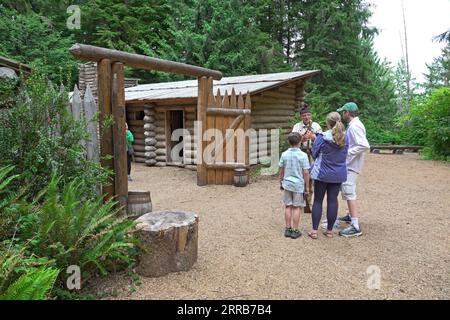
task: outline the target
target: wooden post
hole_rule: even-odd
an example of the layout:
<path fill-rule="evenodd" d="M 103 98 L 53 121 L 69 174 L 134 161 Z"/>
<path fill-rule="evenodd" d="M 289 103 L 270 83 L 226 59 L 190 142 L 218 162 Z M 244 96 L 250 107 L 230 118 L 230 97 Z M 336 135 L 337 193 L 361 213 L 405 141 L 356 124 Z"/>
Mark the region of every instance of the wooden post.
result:
<path fill-rule="evenodd" d="M 100 113 L 100 127 L 101 141 L 100 145 L 101 157 L 101 163 L 102 167 L 114 170 L 114 163 L 113 159 L 104 159 L 108 156 L 113 156 L 113 133 L 112 127 L 104 128 L 105 120 L 112 116 L 111 103 L 111 63 L 109 59 L 103 59 L 98 64 L 98 106 Z M 114 197 L 114 177 L 113 175 L 111 182 L 103 186 L 102 191 L 105 195 L 106 200 Z"/>
<path fill-rule="evenodd" d="M 208 77 L 204 76 L 198 78 L 198 85 L 197 114 L 197 119 L 200 123 L 197 132 L 198 136 L 197 137 L 197 185 L 202 186 L 207 184 L 207 171 L 205 162 L 203 158 L 203 153 L 206 147 L 206 143 L 203 138 L 203 134 L 206 130 L 206 112 L 208 95 L 210 90 L 212 90 L 212 80 L 211 83 L 211 88 L 209 88 Z"/>
<path fill-rule="evenodd" d="M 115 178 L 114 189 L 120 206 L 126 206 L 127 202 L 128 189 L 127 166 L 126 132 L 125 123 L 125 102 L 124 79 L 124 66 L 121 62 L 112 63 L 112 90 L 111 97 L 112 113 L 114 117 L 113 133 L 114 151 L 114 158 Z"/>

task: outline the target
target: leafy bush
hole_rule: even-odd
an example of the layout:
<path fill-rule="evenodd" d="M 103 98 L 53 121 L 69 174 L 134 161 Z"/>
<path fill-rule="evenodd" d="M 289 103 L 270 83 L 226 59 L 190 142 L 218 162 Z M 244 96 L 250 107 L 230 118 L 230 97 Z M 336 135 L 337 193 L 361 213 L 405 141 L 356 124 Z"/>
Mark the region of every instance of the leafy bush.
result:
<path fill-rule="evenodd" d="M 443 160 L 450 160 L 450 87 L 443 87 L 433 91 L 430 95 L 419 98 L 414 101 L 407 115 L 401 119 L 401 123 L 404 127 L 401 132 L 408 142 L 427 146 L 428 148 L 425 152 L 428 157 L 432 159 Z"/>
<path fill-rule="evenodd" d="M 60 188 L 60 178 L 53 178 L 44 192 L 42 204 L 34 209 L 22 222 L 18 235 L 23 240 L 30 239 L 29 250 L 40 257 L 47 257 L 54 261 L 54 266 L 60 269 L 65 269 L 72 264 L 80 267 L 83 278 L 87 279 L 99 272 L 103 275 L 120 265 L 127 265 L 133 262 L 133 247 L 136 239 L 126 234 L 133 227 L 134 223 L 125 217 L 117 217 L 119 209 L 115 208 L 116 203 L 110 200 L 104 204 L 101 196 L 91 199 L 83 199 L 81 192 L 84 188 L 82 179 L 77 179 Z"/>
<path fill-rule="evenodd" d="M 99 163 L 85 160 L 85 151 L 80 141 L 88 138 L 86 124 L 83 120 L 75 121 L 68 109 L 68 92 L 64 90 L 57 90 L 43 75 L 36 72 L 25 84 L 16 98 L 14 107 L 0 112 L 0 166 L 14 165 L 14 173 L 21 173 L 20 178 L 15 180 L 15 186 L 24 185 L 29 185 L 28 193 L 31 198 L 48 185 L 53 175 L 61 176 L 62 182 L 66 183 L 76 178 L 82 178 L 85 183 L 86 191 L 93 195 L 100 184 L 105 182 L 109 174 L 108 170 L 102 168 Z"/>
<path fill-rule="evenodd" d="M 47 259 L 38 259 L 34 257 L 28 258 L 25 255 L 26 246 L 14 246 L 9 242 L 4 242 L 0 248 L 0 300 L 40 300 L 45 299 L 50 292 L 58 275 L 59 270 L 55 268 L 47 267 L 48 262 Z M 8 249 L 4 249 L 4 244 L 8 244 Z"/>

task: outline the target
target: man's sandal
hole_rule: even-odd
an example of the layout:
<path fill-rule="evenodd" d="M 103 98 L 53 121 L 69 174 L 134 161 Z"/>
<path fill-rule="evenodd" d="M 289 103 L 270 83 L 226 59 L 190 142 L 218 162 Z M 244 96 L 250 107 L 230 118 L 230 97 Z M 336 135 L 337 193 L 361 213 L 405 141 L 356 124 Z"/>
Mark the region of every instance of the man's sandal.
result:
<path fill-rule="evenodd" d="M 314 239 L 314 240 L 318 238 L 317 232 L 308 232 L 308 236 L 312 239 Z"/>

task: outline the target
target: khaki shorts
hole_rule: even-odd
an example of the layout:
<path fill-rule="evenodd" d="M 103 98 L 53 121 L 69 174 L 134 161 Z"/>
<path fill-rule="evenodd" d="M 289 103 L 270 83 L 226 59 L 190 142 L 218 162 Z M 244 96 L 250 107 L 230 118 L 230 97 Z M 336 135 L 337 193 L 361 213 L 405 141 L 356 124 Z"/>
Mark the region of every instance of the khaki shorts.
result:
<path fill-rule="evenodd" d="M 347 174 L 347 181 L 343 182 L 340 189 L 341 191 L 343 201 L 344 200 L 357 200 L 357 198 L 356 189 L 358 173 L 352 171 L 348 171 Z"/>
<path fill-rule="evenodd" d="M 299 193 L 286 190 L 284 190 L 283 197 L 283 203 L 285 206 L 304 207 L 306 206 L 305 200 L 303 196 L 303 193 Z"/>

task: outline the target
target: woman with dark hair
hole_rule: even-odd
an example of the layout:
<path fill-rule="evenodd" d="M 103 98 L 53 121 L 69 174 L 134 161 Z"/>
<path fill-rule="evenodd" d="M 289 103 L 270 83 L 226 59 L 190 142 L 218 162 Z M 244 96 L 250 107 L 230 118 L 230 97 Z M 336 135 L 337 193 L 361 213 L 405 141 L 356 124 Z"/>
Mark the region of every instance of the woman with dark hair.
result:
<path fill-rule="evenodd" d="M 329 238 L 333 237 L 332 229 L 337 218 L 338 208 L 338 196 L 341 185 L 347 178 L 347 173 L 346 160 L 348 148 L 348 142 L 345 133 L 345 128 L 341 120 L 341 116 L 336 112 L 331 112 L 326 119 L 326 123 L 328 130 L 322 134 L 318 134 L 312 148 L 312 156 L 315 160 L 311 173 L 311 178 L 314 179 L 314 192 L 315 194 L 312 211 L 312 230 L 308 235 L 313 239 L 317 239 L 317 232 L 322 214 L 322 205 L 326 193 L 327 197 L 327 230 L 325 234 Z"/>

